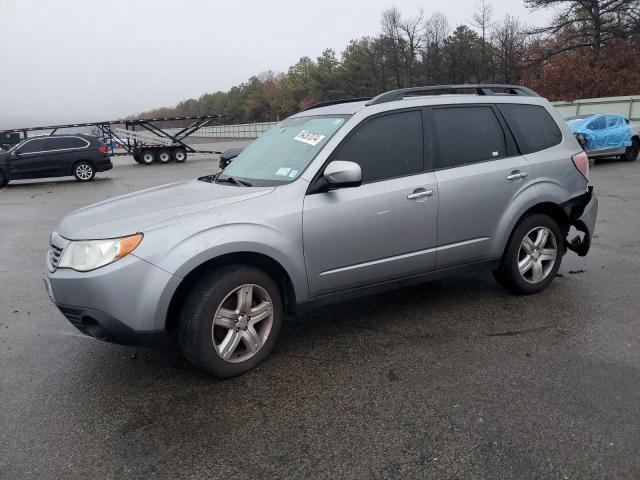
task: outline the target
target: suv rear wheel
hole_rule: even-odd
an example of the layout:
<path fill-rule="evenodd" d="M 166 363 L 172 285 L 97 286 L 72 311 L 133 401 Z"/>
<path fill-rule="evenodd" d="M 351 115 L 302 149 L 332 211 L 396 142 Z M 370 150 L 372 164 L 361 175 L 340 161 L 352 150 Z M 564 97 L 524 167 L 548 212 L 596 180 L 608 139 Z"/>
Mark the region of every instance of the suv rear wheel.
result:
<path fill-rule="evenodd" d="M 549 285 L 556 275 L 560 266 L 564 252 L 564 241 L 560 228 L 555 220 L 545 214 L 533 214 L 524 218 L 515 229 L 510 239 L 498 269 L 494 271 L 495 278 L 501 285 L 518 294 L 530 294 L 537 293 L 543 290 Z"/>
<path fill-rule="evenodd" d="M 92 181 L 95 177 L 96 172 L 93 164 L 87 161 L 82 161 L 75 164 L 73 168 L 73 174 L 77 181 L 84 182 Z"/>
<path fill-rule="evenodd" d="M 622 160 L 627 161 L 635 161 L 640 153 L 640 142 L 637 138 L 633 138 L 631 146 L 627 148 L 625 154 L 621 156 Z"/>
<path fill-rule="evenodd" d="M 182 351 L 192 364 L 220 378 L 234 377 L 254 368 L 268 356 L 276 341 L 282 321 L 283 311 L 280 289 L 275 281 L 263 271 L 249 266 L 235 265 L 225 267 L 208 274 L 196 284 L 186 299 L 180 319 L 179 338 Z"/>

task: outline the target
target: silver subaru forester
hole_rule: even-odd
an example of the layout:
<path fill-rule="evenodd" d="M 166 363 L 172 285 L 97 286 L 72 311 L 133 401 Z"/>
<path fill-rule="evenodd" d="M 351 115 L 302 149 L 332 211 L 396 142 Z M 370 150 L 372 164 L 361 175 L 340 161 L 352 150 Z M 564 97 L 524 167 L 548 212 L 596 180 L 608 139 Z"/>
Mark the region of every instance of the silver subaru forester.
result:
<path fill-rule="evenodd" d="M 234 377 L 258 365 L 272 350 L 285 314 L 300 312 L 317 305 L 417 283 L 473 269 L 490 269 L 499 283 L 517 294 L 540 293 L 554 278 L 567 249 L 586 256 L 594 231 L 598 204 L 590 186 L 588 159 L 561 117 L 548 102 L 527 88 L 505 85 L 459 85 L 407 89 L 388 92 L 369 100 L 331 102 L 314 106 L 279 123 L 240 154 L 225 170 L 218 174 L 129 194 L 75 211 L 64 218 L 51 237 L 45 282 L 55 304 L 80 331 L 99 339 L 128 345 L 153 344 L 168 330 L 177 329 L 182 351 L 194 365 L 222 378 Z"/>

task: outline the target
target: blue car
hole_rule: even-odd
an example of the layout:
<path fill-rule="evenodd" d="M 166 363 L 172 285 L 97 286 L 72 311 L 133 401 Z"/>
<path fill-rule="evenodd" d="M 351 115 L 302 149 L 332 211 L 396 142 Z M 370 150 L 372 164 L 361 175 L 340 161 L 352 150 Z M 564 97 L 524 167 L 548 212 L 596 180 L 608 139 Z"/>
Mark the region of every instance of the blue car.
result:
<path fill-rule="evenodd" d="M 624 160 L 631 161 L 636 160 L 640 151 L 640 126 L 635 125 L 623 116 L 607 114 L 598 114 L 594 115 L 569 117 L 566 120 L 577 139 L 590 158 L 619 157 Z"/>

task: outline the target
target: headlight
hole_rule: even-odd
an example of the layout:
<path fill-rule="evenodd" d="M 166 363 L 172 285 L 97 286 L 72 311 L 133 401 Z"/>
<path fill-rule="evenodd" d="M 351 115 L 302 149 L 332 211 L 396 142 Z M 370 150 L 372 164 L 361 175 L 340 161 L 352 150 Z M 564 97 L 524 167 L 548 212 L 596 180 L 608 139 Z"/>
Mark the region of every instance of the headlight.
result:
<path fill-rule="evenodd" d="M 81 241 L 73 241 L 65 248 L 57 268 L 69 268 L 78 271 L 90 271 L 107 265 L 124 257 L 135 249 L 139 244 L 143 237 L 142 233 L 135 235 L 116 239 Z"/>

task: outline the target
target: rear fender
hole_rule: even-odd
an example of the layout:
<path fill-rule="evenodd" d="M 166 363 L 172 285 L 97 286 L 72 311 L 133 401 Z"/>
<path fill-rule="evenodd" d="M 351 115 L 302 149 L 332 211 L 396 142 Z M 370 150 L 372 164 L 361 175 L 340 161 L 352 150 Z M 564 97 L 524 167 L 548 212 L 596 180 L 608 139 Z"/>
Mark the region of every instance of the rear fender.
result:
<path fill-rule="evenodd" d="M 566 192 L 557 185 L 550 183 L 539 183 L 533 184 L 520 192 L 510 203 L 504 213 L 493 238 L 490 251 L 492 258 L 497 259 L 501 258 L 505 250 L 512 233 L 521 219 L 528 211 L 541 204 L 547 203 L 559 205 L 566 200 L 567 196 Z M 540 192 L 544 189 L 544 193 Z"/>

